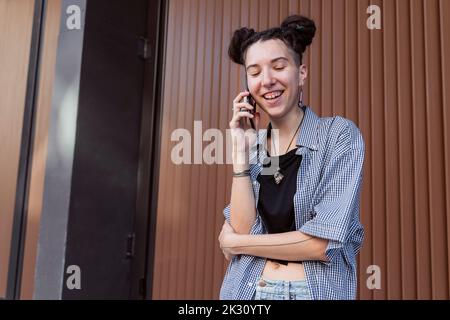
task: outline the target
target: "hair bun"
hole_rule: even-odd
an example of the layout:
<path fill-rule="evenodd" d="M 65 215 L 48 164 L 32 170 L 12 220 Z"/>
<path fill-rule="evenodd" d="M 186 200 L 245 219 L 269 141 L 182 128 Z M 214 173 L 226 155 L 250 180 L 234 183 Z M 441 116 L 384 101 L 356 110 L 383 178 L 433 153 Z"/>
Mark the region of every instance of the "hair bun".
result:
<path fill-rule="evenodd" d="M 301 54 L 305 51 L 308 46 L 311 45 L 316 32 L 316 26 L 313 20 L 303 16 L 297 15 L 293 15 L 288 17 L 282 22 L 281 27 L 284 33 L 286 33 L 288 37 L 290 37 L 294 44 L 294 48 Z"/>
<path fill-rule="evenodd" d="M 250 38 L 256 34 L 255 30 L 244 27 L 236 30 L 233 35 L 229 45 L 228 54 L 231 60 L 236 63 L 243 65 L 244 63 L 244 55 L 245 51 L 248 46 Z"/>

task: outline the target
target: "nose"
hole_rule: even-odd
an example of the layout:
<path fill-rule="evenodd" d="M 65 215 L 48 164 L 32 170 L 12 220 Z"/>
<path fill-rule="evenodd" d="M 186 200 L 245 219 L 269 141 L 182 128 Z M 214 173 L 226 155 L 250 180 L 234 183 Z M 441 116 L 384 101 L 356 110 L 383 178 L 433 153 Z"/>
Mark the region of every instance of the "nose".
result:
<path fill-rule="evenodd" d="M 262 86 L 267 87 L 265 88 L 269 88 L 271 87 L 275 84 L 276 80 L 273 76 L 271 72 L 269 71 L 265 72 L 263 74 L 262 83 L 261 81 Z"/>

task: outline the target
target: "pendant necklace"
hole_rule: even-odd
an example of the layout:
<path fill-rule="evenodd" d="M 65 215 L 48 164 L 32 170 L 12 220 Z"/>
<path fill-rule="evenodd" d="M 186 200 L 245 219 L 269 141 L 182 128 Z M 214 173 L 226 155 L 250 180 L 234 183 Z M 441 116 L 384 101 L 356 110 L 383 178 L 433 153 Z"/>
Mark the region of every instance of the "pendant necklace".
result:
<path fill-rule="evenodd" d="M 279 166 L 273 176 L 276 184 L 280 184 L 284 177 L 284 176 L 281 172 L 281 170 Z M 294 139 L 300 128 L 302 120 L 300 123 L 297 128 L 287 148 L 285 152 L 285 154 L 287 153 Z M 271 140 L 271 143 L 273 147 L 273 140 Z"/>

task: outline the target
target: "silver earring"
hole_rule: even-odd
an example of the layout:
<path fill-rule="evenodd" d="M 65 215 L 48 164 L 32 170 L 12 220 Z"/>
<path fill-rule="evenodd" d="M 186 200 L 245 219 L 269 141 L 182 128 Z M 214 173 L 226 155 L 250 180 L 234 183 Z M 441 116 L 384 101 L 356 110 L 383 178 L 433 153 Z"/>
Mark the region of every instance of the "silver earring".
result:
<path fill-rule="evenodd" d="M 301 89 L 300 94 L 300 96 L 298 104 L 299 108 L 303 108 L 303 89 Z"/>

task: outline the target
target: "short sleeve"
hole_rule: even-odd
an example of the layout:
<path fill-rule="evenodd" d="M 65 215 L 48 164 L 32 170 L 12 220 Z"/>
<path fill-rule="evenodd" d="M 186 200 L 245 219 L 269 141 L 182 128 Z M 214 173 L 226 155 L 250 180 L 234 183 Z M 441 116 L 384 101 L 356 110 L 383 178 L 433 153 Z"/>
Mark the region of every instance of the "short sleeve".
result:
<path fill-rule="evenodd" d="M 333 154 L 325 169 L 317 190 L 316 204 L 310 212 L 312 219 L 308 221 L 298 231 L 320 238 L 329 240 L 326 252 L 329 261 L 325 263 L 332 263 L 339 251 L 352 233 L 360 227 L 359 218 L 359 204 L 360 192 L 362 181 L 362 173 L 364 154 L 364 145 L 359 130 L 355 127 L 356 133 L 349 136 L 353 139 L 342 148 L 337 148 Z"/>

